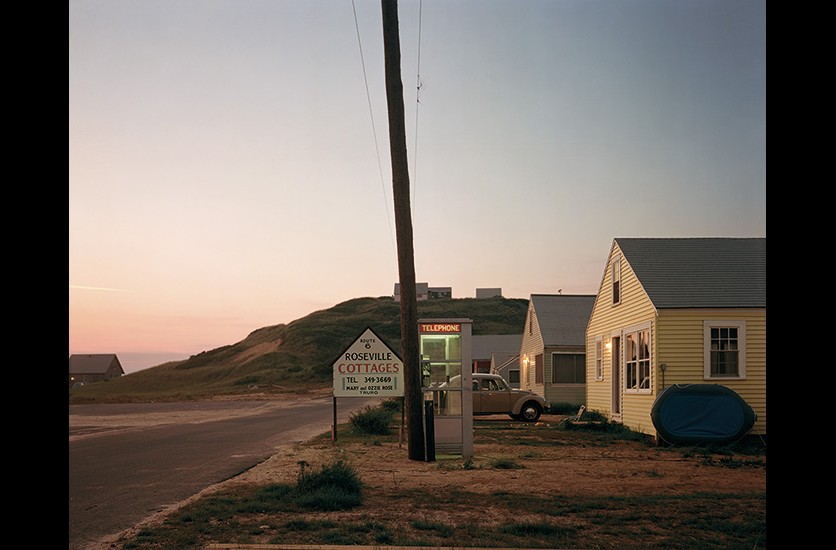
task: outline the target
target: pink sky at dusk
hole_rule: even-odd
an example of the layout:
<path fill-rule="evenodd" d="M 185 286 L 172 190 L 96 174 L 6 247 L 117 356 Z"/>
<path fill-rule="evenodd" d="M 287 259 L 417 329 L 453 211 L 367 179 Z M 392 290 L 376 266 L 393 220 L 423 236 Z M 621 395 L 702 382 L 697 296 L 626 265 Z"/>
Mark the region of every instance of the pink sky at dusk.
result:
<path fill-rule="evenodd" d="M 371 0 L 287 1 L 242 0 L 71 0 L 69 4 L 69 353 L 117 353 L 128 372 L 237 342 L 258 328 L 292 321 L 352 298 L 391 296 L 398 278 L 379 2 Z M 418 0 L 398 2 L 417 281 L 453 288 L 453 298 L 474 297 L 476 288 L 499 287 L 507 298 L 528 298 L 532 293 L 596 294 L 611 241 L 616 237 L 766 236 L 765 3 L 761 0 L 678 2 L 663 0 Z"/>

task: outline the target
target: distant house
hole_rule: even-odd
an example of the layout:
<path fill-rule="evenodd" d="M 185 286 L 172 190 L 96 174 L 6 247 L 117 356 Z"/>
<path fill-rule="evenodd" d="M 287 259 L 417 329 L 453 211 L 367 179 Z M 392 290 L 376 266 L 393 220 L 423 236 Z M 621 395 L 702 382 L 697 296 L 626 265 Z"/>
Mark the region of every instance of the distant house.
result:
<path fill-rule="evenodd" d="M 423 301 L 431 299 L 452 298 L 452 287 L 429 287 L 428 283 L 424 282 L 422 283 L 416 283 L 416 301 Z M 394 301 L 400 301 L 400 283 L 395 283 L 393 297 Z"/>
<path fill-rule="evenodd" d="M 651 419 L 651 411 L 656 398 L 665 387 L 675 384 L 720 384 L 734 391 L 754 409 L 757 418 L 750 434 L 766 435 L 766 238 L 615 238 L 612 243 L 586 333 L 587 359 L 586 405 L 631 428 L 658 437 Z"/>
<path fill-rule="evenodd" d="M 481 299 L 495 297 L 502 297 L 502 288 L 476 288 L 476 298 Z"/>
<path fill-rule="evenodd" d="M 472 352 L 472 372 L 483 373 L 491 373 L 491 362 L 494 354 L 515 355 L 519 353 L 521 338 L 521 334 L 514 335 L 473 335 L 471 344 Z"/>
<path fill-rule="evenodd" d="M 586 330 L 595 299 L 595 295 L 563 295 L 531 294 L 519 354 L 521 376 L 520 389 L 528 389 L 543 396 L 547 403 L 560 403 L 583 404 L 586 398 Z"/>
<path fill-rule="evenodd" d="M 490 373 L 494 374 L 498 374 L 506 380 L 512 388 L 520 388 L 520 376 L 519 353 L 508 354 L 503 352 L 501 353 L 492 353 Z"/>
<path fill-rule="evenodd" d="M 112 379 L 123 375 L 124 371 L 119 361 L 118 357 L 114 354 L 74 354 L 69 357 L 69 386 L 71 387 L 76 384 L 84 384 Z"/>

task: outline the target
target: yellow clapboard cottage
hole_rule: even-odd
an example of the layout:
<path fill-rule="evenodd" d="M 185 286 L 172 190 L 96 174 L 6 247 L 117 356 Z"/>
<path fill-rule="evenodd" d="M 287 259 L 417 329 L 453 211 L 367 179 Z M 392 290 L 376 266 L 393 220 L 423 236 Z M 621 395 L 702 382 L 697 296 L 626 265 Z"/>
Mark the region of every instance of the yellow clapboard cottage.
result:
<path fill-rule="evenodd" d="M 520 388 L 532 391 L 543 397 L 547 403 L 583 404 L 586 393 L 586 355 L 585 332 L 596 297 L 592 295 L 531 294 L 519 352 Z"/>
<path fill-rule="evenodd" d="M 586 409 L 597 411 L 630 428 L 659 438 L 650 416 L 655 399 L 664 388 L 674 384 L 719 384 L 733 390 L 754 409 L 757 419 L 748 435 L 766 435 L 766 238 L 615 238 L 612 244 L 586 331 L 587 360 Z"/>

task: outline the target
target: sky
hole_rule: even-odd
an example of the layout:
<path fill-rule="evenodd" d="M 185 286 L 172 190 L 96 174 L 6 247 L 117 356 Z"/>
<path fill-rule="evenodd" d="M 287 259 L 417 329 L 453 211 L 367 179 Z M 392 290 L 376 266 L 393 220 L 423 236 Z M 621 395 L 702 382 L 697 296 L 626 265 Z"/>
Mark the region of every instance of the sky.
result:
<path fill-rule="evenodd" d="M 127 373 L 241 341 L 253 330 L 292 321 L 353 298 L 391 296 L 399 275 L 391 174 L 380 1 L 374 0 L 69 0 L 69 353 L 116 353 Z M 452 288 L 453 298 L 475 297 L 477 288 L 500 288 L 506 298 L 529 298 L 531 294 L 597 294 L 612 241 L 620 237 L 766 237 L 766 0 L 407 0 L 398 3 L 401 61 L 416 282 Z"/>

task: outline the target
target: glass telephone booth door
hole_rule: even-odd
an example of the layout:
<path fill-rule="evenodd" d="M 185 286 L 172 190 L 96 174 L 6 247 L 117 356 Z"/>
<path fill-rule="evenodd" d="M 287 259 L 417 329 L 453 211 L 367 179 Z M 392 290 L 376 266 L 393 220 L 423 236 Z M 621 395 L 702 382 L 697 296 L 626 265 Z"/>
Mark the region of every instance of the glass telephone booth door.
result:
<path fill-rule="evenodd" d="M 471 373 L 472 341 L 471 337 L 472 319 L 421 319 L 419 323 L 419 347 L 421 358 L 422 380 L 422 389 L 425 401 L 432 401 L 434 418 L 435 448 L 438 453 L 461 454 L 465 457 L 472 457 L 472 378 Z"/>

